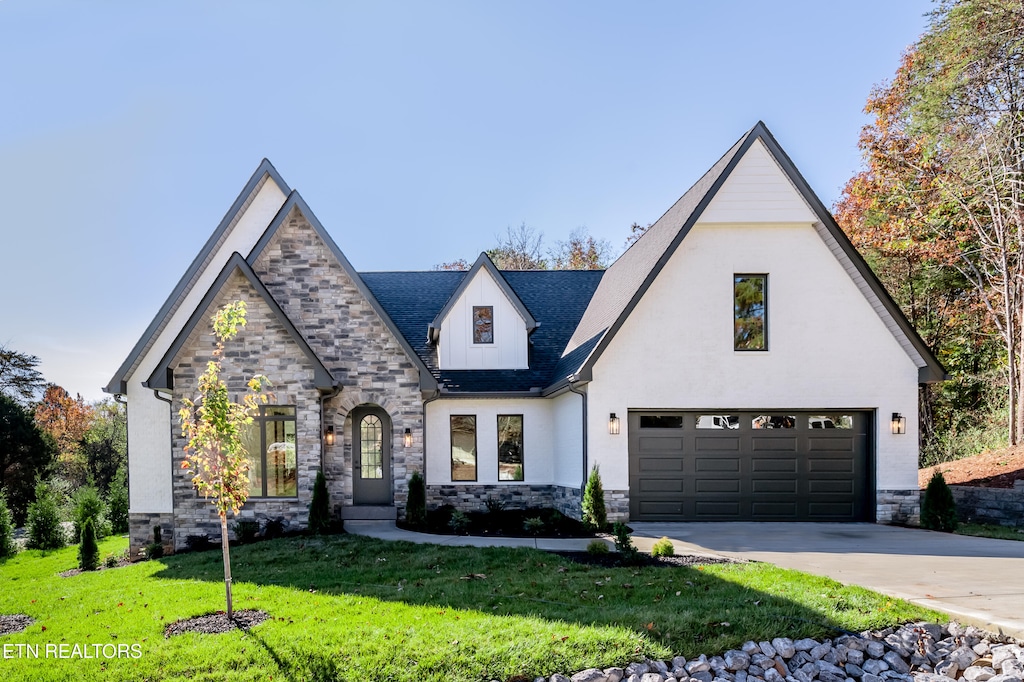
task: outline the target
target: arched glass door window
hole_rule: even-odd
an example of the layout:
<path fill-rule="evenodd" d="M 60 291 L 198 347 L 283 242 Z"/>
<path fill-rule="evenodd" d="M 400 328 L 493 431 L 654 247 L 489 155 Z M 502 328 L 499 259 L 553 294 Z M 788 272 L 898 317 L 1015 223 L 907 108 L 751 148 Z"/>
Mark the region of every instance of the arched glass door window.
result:
<path fill-rule="evenodd" d="M 376 415 L 367 415 L 360 421 L 360 438 L 361 454 L 360 471 L 362 479 L 383 479 L 383 430 L 381 421 Z"/>

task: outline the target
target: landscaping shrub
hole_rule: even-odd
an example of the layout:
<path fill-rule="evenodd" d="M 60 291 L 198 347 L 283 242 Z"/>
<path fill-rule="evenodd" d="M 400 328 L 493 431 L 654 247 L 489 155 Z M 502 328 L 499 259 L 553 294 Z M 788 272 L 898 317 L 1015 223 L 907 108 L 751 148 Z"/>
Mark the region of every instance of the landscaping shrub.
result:
<path fill-rule="evenodd" d="M 421 528 L 425 526 L 427 521 L 426 514 L 425 482 L 421 473 L 417 471 L 412 474 L 409 481 L 409 489 L 406 508 L 406 521 L 412 528 Z"/>
<path fill-rule="evenodd" d="M 462 535 L 467 533 L 470 526 L 470 519 L 465 513 L 460 510 L 455 510 L 452 512 L 448 523 L 453 532 L 458 535 Z"/>
<path fill-rule="evenodd" d="M 108 520 L 113 534 L 124 534 L 129 532 L 129 503 L 126 468 L 122 464 L 117 470 L 109 488 L 107 498 Z"/>
<path fill-rule="evenodd" d="M 328 534 L 331 529 L 331 523 L 329 507 L 329 494 L 327 489 L 325 476 L 321 470 L 317 472 L 309 514 L 308 529 L 311 534 L 322 535 Z"/>
<path fill-rule="evenodd" d="M 653 544 L 651 552 L 652 557 L 667 556 L 674 556 L 674 547 L 670 539 L 666 537 L 662 537 Z"/>
<path fill-rule="evenodd" d="M 6 496 L 0 491 L 0 559 L 4 559 L 13 556 L 17 551 L 13 536 L 14 531 L 13 516 L 7 504 Z"/>
<path fill-rule="evenodd" d="M 921 508 L 921 524 L 924 528 L 947 532 L 956 530 L 958 523 L 955 501 L 952 492 L 947 484 L 941 471 L 936 471 L 933 475 L 927 486 Z"/>
<path fill-rule="evenodd" d="M 256 540 L 259 533 L 260 525 L 258 520 L 252 519 L 242 519 L 235 522 L 233 529 L 235 533 L 237 541 L 242 544 L 249 544 Z"/>
<path fill-rule="evenodd" d="M 29 531 L 28 548 L 35 549 L 49 550 L 62 548 L 68 543 L 61 523 L 58 499 L 48 484 L 40 481 L 35 488 L 36 500 L 29 505 L 27 522 Z"/>
<path fill-rule="evenodd" d="M 145 559 L 156 559 L 160 558 L 164 555 L 164 551 L 162 539 L 162 527 L 156 524 L 153 529 L 154 542 L 146 546 L 145 551 Z"/>
<path fill-rule="evenodd" d="M 617 550 L 625 563 L 634 563 L 638 558 L 639 553 L 631 539 L 629 528 L 624 524 L 616 522 L 613 527 L 614 541 Z"/>
<path fill-rule="evenodd" d="M 99 551 L 92 518 L 86 518 L 82 526 L 80 538 L 80 545 L 78 554 L 79 568 L 85 571 L 93 571 L 97 569 L 99 565 Z"/>
<path fill-rule="evenodd" d="M 525 520 L 523 526 L 524 531 L 529 534 L 536 536 L 543 532 L 545 525 L 545 523 L 543 519 L 539 517 L 531 517 L 526 519 Z"/>
<path fill-rule="evenodd" d="M 185 544 L 188 551 L 204 551 L 212 549 L 217 546 L 210 540 L 209 536 L 204 534 L 205 535 L 188 535 L 185 540 Z"/>
<path fill-rule="evenodd" d="M 92 521 L 93 531 L 98 540 L 106 536 L 106 507 L 96 488 L 90 485 L 86 485 L 78 490 L 73 496 L 74 506 L 72 519 L 74 523 L 74 538 L 81 538 L 83 533 L 86 521 Z"/>
<path fill-rule="evenodd" d="M 285 529 L 285 522 L 282 516 L 272 519 L 268 519 L 265 524 L 263 535 L 265 539 L 275 539 L 283 536 Z"/>
<path fill-rule="evenodd" d="M 120 558 L 117 554 L 111 553 L 105 557 L 104 562 L 104 566 L 107 568 L 115 568 L 120 564 Z"/>
<path fill-rule="evenodd" d="M 588 543 L 586 550 L 590 555 L 604 555 L 609 553 L 609 549 L 605 541 L 596 539 Z"/>
<path fill-rule="evenodd" d="M 497 515 L 504 511 L 506 506 L 504 502 L 498 498 L 488 498 L 485 503 L 485 506 L 488 514 Z"/>
<path fill-rule="evenodd" d="M 607 518 L 603 487 L 598 466 L 594 465 L 590 473 L 584 492 L 582 502 L 582 511 L 583 523 L 592 530 L 603 531 L 607 525 Z"/>

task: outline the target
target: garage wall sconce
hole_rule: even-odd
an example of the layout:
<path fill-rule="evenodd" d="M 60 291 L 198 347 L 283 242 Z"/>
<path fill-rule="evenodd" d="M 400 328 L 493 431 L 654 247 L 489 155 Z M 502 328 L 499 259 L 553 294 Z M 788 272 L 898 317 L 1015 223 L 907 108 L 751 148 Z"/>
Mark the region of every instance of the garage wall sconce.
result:
<path fill-rule="evenodd" d="M 610 413 L 608 427 L 609 434 L 614 435 L 618 435 L 620 432 L 620 421 L 615 413 Z"/>
<path fill-rule="evenodd" d="M 404 445 L 406 448 L 411 447 L 413 443 L 413 439 L 411 429 L 407 427 L 404 431 Z"/>
<path fill-rule="evenodd" d="M 333 446 L 335 443 L 335 434 L 333 425 L 327 425 L 325 431 L 325 441 L 327 446 Z"/>
<path fill-rule="evenodd" d="M 898 412 L 892 413 L 891 426 L 891 433 L 895 435 L 901 434 L 905 434 L 906 422 L 905 418 Z"/>

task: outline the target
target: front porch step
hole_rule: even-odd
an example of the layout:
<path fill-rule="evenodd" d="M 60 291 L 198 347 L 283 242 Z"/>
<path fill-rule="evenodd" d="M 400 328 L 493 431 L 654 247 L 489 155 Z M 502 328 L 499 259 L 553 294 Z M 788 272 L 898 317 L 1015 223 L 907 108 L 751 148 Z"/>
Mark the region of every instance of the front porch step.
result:
<path fill-rule="evenodd" d="M 343 520 L 397 520 L 397 508 L 393 506 L 377 505 L 355 505 L 341 507 L 342 517 Z"/>

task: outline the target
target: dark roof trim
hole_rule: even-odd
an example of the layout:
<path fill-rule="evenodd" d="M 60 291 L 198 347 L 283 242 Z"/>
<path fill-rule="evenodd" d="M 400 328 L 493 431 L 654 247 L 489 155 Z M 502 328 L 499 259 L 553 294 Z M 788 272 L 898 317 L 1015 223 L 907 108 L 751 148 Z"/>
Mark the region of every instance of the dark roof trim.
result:
<path fill-rule="evenodd" d="M 545 393 L 541 389 L 537 389 L 526 391 L 488 391 L 474 392 L 452 391 L 442 387 L 440 391 L 440 398 L 447 398 L 465 399 L 478 398 L 521 398 L 544 397 Z"/>
<path fill-rule="evenodd" d="M 231 276 L 237 271 L 245 277 L 271 309 L 277 319 L 281 323 L 314 368 L 314 383 L 320 391 L 333 391 L 338 384 L 285 314 L 244 258 L 236 252 L 231 257 L 185 325 L 179 333 L 145 384 L 147 388 L 159 390 L 171 390 L 170 371 L 171 365 L 190 335 L 197 326 L 206 320 L 206 313 L 215 298 Z"/>
<path fill-rule="evenodd" d="M 112 394 L 124 394 L 127 390 L 127 378 L 136 362 L 145 351 L 149 343 L 172 311 L 179 298 L 184 294 L 189 284 L 196 275 L 254 191 L 267 175 L 287 195 L 291 190 L 269 160 L 264 158 L 209 238 L 120 367 L 103 391 Z"/>
<path fill-rule="evenodd" d="M 919 383 L 943 381 L 948 377 L 944 369 L 907 319 L 831 215 L 818 198 L 762 121 L 758 122 L 746 135 L 724 169 L 699 202 L 639 288 L 587 358 L 576 374 L 582 377 L 589 377 L 596 362 L 684 239 L 754 142 L 760 139 L 827 230 L 834 238 L 926 363 L 924 367 L 919 368 Z"/>
<path fill-rule="evenodd" d="M 431 342 L 436 341 L 441 325 L 459 298 L 482 268 L 487 270 L 504 294 L 516 309 L 526 324 L 527 334 L 531 333 L 539 324 L 485 252 L 482 252 L 453 293 L 445 305 L 430 324 L 428 330 L 428 338 Z"/>
<path fill-rule="evenodd" d="M 417 368 L 419 376 L 419 387 L 421 391 L 430 391 L 438 389 L 436 379 L 419 356 L 412 348 L 393 321 L 380 304 L 301 196 L 296 190 L 292 190 L 288 198 L 247 257 L 247 262 L 250 266 L 256 261 L 293 208 L 298 208 L 322 240 L 328 247 L 340 265 L 394 337 L 410 360 Z"/>

